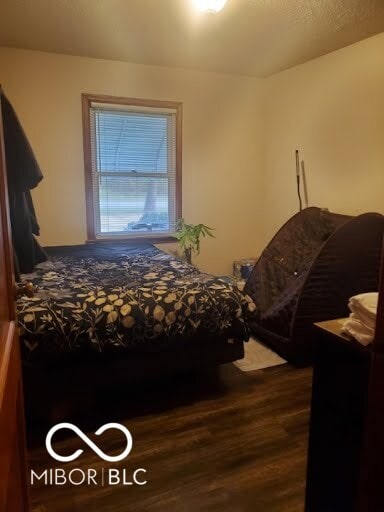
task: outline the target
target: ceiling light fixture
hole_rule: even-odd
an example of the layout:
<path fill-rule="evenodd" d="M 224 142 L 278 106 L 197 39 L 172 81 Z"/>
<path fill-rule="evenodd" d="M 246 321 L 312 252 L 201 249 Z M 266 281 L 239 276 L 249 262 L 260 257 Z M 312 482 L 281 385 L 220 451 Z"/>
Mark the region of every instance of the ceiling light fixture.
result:
<path fill-rule="evenodd" d="M 208 12 L 215 13 L 220 11 L 225 5 L 227 1 L 228 0 L 193 0 L 195 5 L 197 9 L 203 12 Z"/>

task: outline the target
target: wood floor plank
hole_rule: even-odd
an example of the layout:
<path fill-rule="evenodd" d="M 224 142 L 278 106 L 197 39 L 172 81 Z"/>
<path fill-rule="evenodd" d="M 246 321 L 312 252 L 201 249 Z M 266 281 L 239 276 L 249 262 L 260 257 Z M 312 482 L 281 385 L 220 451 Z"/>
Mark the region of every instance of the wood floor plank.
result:
<path fill-rule="evenodd" d="M 57 486 L 45 486 L 40 482 L 31 489 L 33 512 L 156 512 L 301 512 L 304 506 L 305 469 L 311 386 L 311 369 L 294 369 L 288 365 L 253 372 L 241 373 L 234 365 L 225 365 L 215 379 L 205 376 L 180 376 L 134 389 L 121 390 L 113 395 L 98 396 L 94 403 L 88 401 L 80 415 L 67 417 L 85 431 L 107 454 L 120 453 L 122 440 L 116 432 L 107 432 L 99 439 L 92 433 L 102 424 L 111 421 L 123 423 L 132 433 L 134 441 L 133 450 L 125 461 L 113 464 L 116 468 L 133 470 L 139 466 L 148 470 L 148 484 L 144 486 L 87 487 Z M 82 447 L 84 453 L 78 460 L 64 465 L 66 469 L 91 467 L 99 470 L 108 463 L 103 462 L 76 437 L 69 437 L 54 444 L 63 455 Z M 36 472 L 59 464 L 50 458 L 44 447 L 34 446 L 30 451 L 30 465 Z M 41 443 L 45 434 L 41 431 Z M 36 440 L 36 431 L 32 437 Z"/>

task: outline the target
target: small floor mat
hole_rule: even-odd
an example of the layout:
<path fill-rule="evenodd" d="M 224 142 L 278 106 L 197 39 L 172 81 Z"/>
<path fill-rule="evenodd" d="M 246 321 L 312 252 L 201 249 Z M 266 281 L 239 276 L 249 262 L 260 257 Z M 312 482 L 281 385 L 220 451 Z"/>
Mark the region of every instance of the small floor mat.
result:
<path fill-rule="evenodd" d="M 240 370 L 244 372 L 266 368 L 283 364 L 287 362 L 270 349 L 260 342 L 251 337 L 248 342 L 244 344 L 244 350 L 245 354 L 243 359 L 235 361 L 234 363 Z"/>

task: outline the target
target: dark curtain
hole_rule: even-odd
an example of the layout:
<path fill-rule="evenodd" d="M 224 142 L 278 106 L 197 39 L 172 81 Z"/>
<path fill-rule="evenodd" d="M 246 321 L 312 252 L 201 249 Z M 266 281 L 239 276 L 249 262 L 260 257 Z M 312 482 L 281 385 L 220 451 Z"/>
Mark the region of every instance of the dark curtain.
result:
<path fill-rule="evenodd" d="M 18 281 L 20 273 L 29 273 L 33 271 L 36 264 L 46 260 L 47 256 L 36 240 L 34 235 L 39 235 L 40 231 L 35 212 L 30 191 L 37 186 L 43 177 L 41 170 L 19 120 L 12 106 L 2 91 L 0 91 L 1 111 L 3 124 L 5 151 L 7 170 L 8 189 L 10 216 L 15 260 L 15 274 Z"/>

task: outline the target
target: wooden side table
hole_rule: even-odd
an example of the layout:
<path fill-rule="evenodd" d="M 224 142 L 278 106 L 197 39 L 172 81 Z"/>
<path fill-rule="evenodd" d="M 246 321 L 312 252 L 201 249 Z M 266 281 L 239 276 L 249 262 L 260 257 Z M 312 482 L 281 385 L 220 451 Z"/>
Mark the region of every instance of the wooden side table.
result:
<path fill-rule="evenodd" d="M 343 319 L 316 323 L 315 355 L 308 455 L 306 498 L 305 512 L 355 512 L 359 487 L 369 380 L 372 352 L 370 347 L 364 347 L 341 333 Z"/>

